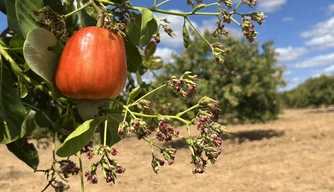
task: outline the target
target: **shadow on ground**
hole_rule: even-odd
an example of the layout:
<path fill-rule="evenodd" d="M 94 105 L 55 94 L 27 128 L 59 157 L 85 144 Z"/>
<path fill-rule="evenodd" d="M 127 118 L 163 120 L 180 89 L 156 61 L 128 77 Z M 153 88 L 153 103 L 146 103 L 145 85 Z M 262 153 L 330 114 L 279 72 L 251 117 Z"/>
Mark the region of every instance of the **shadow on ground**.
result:
<path fill-rule="evenodd" d="M 265 130 L 258 130 L 242 131 L 234 132 L 230 133 L 230 135 L 223 139 L 228 140 L 226 139 L 230 140 L 235 143 L 242 143 L 246 141 L 252 141 L 261 140 L 265 138 L 268 139 L 275 137 L 280 137 L 284 135 L 284 132 L 282 131 L 277 131 L 272 129 L 269 129 Z"/>
<path fill-rule="evenodd" d="M 323 113 L 333 113 L 334 112 L 334 108 L 323 108 L 325 109 L 322 108 L 320 109 L 313 109 L 309 111 L 304 112 L 310 114 Z"/>
<path fill-rule="evenodd" d="M 265 139 L 269 139 L 275 137 L 279 137 L 284 136 L 284 132 L 282 131 L 277 131 L 272 129 L 268 129 L 266 130 L 252 130 L 246 131 L 230 132 L 230 134 L 226 136 L 223 140 L 228 140 L 232 142 L 232 143 L 236 143 L 240 144 L 246 141 L 255 141 Z M 185 141 L 181 140 L 175 140 L 168 144 L 169 145 L 173 146 L 172 147 L 177 149 L 189 147 Z"/>

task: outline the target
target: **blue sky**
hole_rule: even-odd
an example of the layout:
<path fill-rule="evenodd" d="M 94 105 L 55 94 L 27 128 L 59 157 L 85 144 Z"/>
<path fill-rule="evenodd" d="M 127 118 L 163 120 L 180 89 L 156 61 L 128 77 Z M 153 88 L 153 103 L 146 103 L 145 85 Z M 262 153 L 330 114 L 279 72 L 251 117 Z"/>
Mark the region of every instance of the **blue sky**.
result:
<path fill-rule="evenodd" d="M 261 26 L 256 26 L 256 30 L 260 33 L 257 37 L 257 41 L 262 43 L 268 40 L 274 40 L 275 44 L 276 52 L 280 54 L 277 58 L 279 66 L 284 66 L 286 70 L 284 75 L 288 85 L 285 89 L 289 89 L 293 88 L 307 79 L 307 78 L 319 76 L 321 74 L 334 74 L 334 2 L 331 0 L 323 0 L 319 1 L 309 0 L 258 0 L 258 5 L 256 9 L 258 11 L 264 12 L 266 16 L 265 21 Z M 173 39 L 162 32 L 162 41 L 157 50 L 157 55 L 162 56 L 165 62 L 171 61 L 170 56 L 172 52 L 180 53 L 183 49 L 182 32 L 183 19 L 179 17 L 161 15 L 160 13 L 159 18 L 167 18 L 172 22 L 171 26 L 177 36 Z M 215 26 L 216 17 L 202 16 L 194 16 L 190 18 L 201 31 L 208 29 L 212 30 Z M 172 0 L 160 7 L 162 9 L 184 11 L 189 11 L 190 9 L 186 4 L 186 0 Z M 134 5 L 152 7 L 153 0 L 131 0 Z M 231 23 L 228 27 L 231 34 L 240 35 L 241 33 L 237 25 Z M 0 17 L 0 30 L 6 29 L 7 24 L 6 18 L 1 12 Z M 210 3 L 218 0 L 204 0 L 203 3 Z M 207 11 L 217 11 L 213 7 Z M 242 9 L 242 11 L 251 11 L 251 9 Z M 148 73 L 146 78 L 151 79 Z M 235 5 L 238 1 L 233 0 Z"/>

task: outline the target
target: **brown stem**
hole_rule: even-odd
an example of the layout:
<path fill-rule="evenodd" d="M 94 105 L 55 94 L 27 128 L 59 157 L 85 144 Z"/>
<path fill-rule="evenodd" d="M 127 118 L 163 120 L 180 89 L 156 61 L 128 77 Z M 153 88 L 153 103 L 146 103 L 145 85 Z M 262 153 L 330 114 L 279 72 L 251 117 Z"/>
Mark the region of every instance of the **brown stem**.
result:
<path fill-rule="evenodd" d="M 102 11 L 94 1 L 95 0 L 89 0 L 90 5 L 93 6 L 94 9 L 96 10 L 98 17 L 97 27 L 102 27 L 104 20 L 103 12 Z"/>

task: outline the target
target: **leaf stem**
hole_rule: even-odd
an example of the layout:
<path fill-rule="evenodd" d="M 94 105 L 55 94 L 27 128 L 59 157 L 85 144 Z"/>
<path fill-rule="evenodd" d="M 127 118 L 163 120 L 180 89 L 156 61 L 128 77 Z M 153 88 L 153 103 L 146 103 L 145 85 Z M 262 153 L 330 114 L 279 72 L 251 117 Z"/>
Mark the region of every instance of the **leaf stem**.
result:
<path fill-rule="evenodd" d="M 125 111 L 128 111 L 133 118 L 136 118 L 136 115 L 133 114 L 136 112 L 132 112 L 129 108 L 128 106 L 123 105 L 123 108 L 127 110 Z"/>
<path fill-rule="evenodd" d="M 107 130 L 108 126 L 107 128 L 108 122 L 108 117 L 106 116 L 104 127 L 104 132 L 103 145 L 106 146 L 107 134 Z"/>
<path fill-rule="evenodd" d="M 79 159 L 80 173 L 81 187 L 81 192 L 82 192 L 86 191 L 84 189 L 84 181 L 83 172 L 83 168 L 82 159 L 81 152 L 80 149 L 77 153 L 78 159 Z"/>
<path fill-rule="evenodd" d="M 186 17 L 185 18 L 188 22 L 190 25 L 199 36 L 209 45 L 213 52 L 213 48 L 210 42 L 207 42 L 209 41 L 205 38 L 204 37 L 197 29 L 189 19 L 190 18 Z"/>
<path fill-rule="evenodd" d="M 98 27 L 102 27 L 104 20 L 103 13 L 101 9 L 97 6 L 94 0 L 89 0 L 89 3 L 92 7 L 93 5 L 93 7 L 97 13 L 98 17 L 98 21 L 96 26 Z"/>
<path fill-rule="evenodd" d="M 77 155 L 79 162 L 80 173 L 81 187 L 81 192 L 84 192 L 84 184 L 83 169 L 82 159 L 81 155 L 81 151 L 80 149 L 77 153 Z M 73 109 L 69 103 L 68 105 L 68 109 L 70 112 L 71 117 L 73 125 L 76 130 L 77 126 L 77 125 L 74 114 Z"/>
<path fill-rule="evenodd" d="M 237 10 L 242 3 L 242 0 L 240 0 L 236 7 L 234 8 L 233 13 L 236 13 Z"/>
<path fill-rule="evenodd" d="M 143 83 L 143 82 L 140 74 L 137 70 L 136 75 L 137 82 L 139 86 Z"/>
<path fill-rule="evenodd" d="M 231 16 L 231 18 L 230 19 L 235 23 L 240 26 L 242 25 Z"/>
<path fill-rule="evenodd" d="M 191 123 L 191 122 L 184 119 L 177 115 L 166 115 L 166 117 L 171 119 L 175 119 L 181 122 L 182 122 L 187 125 Z M 136 117 L 134 118 L 138 117 L 151 118 L 157 118 L 160 116 L 158 115 L 150 115 L 134 112 L 130 112 Z"/>
<path fill-rule="evenodd" d="M 81 3 L 78 1 L 77 0 L 78 7 L 79 8 L 65 15 L 64 18 L 66 19 L 76 13 L 82 10 L 91 5 L 91 2 L 89 2 L 85 3 L 81 8 L 79 4 Z M 80 16 L 80 22 L 82 18 Z"/>
<path fill-rule="evenodd" d="M 22 100 L 22 104 L 26 106 L 31 108 L 32 109 L 37 112 L 37 111 L 41 111 L 42 110 L 32 105 L 30 105 L 30 104 L 23 101 Z"/>
<path fill-rule="evenodd" d="M 82 28 L 85 26 L 84 21 L 84 19 L 81 11 L 77 14 L 79 14 L 80 26 Z M 81 10 L 82 10 L 81 4 L 80 0 L 76 0 L 77 4 L 77 8 Z"/>
<path fill-rule="evenodd" d="M 156 5 L 154 8 L 156 8 L 170 1 L 171 0 L 166 0 Z"/>
<path fill-rule="evenodd" d="M 151 94 L 166 86 L 168 84 L 164 84 L 147 93 L 141 97 L 131 104 L 130 104 L 126 107 L 131 107 L 138 104 L 138 102 L 146 97 Z"/>
<path fill-rule="evenodd" d="M 186 113 L 199 107 L 201 105 L 197 104 L 189 108 L 184 111 L 177 114 L 176 116 L 180 117 Z"/>
<path fill-rule="evenodd" d="M 170 11 L 158 9 L 155 8 L 158 6 L 153 6 L 153 8 L 140 7 L 136 6 L 127 6 L 126 8 L 134 10 L 143 9 L 149 9 L 150 11 L 160 13 L 172 15 L 184 17 L 186 17 L 190 15 L 200 15 L 215 16 L 219 16 L 219 13 L 217 12 L 197 12 L 193 13 L 192 11 L 188 12 L 182 12 Z M 115 6 L 119 7 L 122 4 L 111 2 L 113 1 L 105 0 L 96 0 L 99 2 Z M 164 3 L 163 1 L 162 3 Z"/>
<path fill-rule="evenodd" d="M 3 47 L 4 50 L 9 51 L 19 50 L 23 50 L 23 47 L 17 48 L 9 48 Z"/>
<path fill-rule="evenodd" d="M 144 137 L 142 138 L 152 146 L 154 146 L 160 149 L 164 149 L 162 147 L 154 143 L 146 137 Z"/>

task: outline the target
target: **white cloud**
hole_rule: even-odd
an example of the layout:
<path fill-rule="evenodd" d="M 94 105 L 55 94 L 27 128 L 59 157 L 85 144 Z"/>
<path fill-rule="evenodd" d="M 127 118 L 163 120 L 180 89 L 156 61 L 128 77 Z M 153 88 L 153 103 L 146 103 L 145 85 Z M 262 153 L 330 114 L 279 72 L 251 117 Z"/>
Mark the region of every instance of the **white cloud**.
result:
<path fill-rule="evenodd" d="M 291 82 L 296 83 L 300 82 L 301 79 L 299 77 L 295 77 L 291 79 Z"/>
<path fill-rule="evenodd" d="M 305 31 L 300 34 L 302 38 L 307 38 L 305 45 L 320 49 L 325 49 L 329 48 L 334 47 L 334 17 L 332 17 L 327 20 L 322 22 L 317 23 L 311 30 Z"/>
<path fill-rule="evenodd" d="M 296 67 L 301 68 L 306 68 L 319 66 L 323 66 L 330 65 L 334 64 L 334 53 L 330 53 L 330 54 L 316 56 L 314 57 L 297 64 L 296 63 Z"/>
<path fill-rule="evenodd" d="M 304 81 L 299 77 L 293 77 L 292 79 L 288 79 L 287 82 L 287 86 L 285 87 L 279 88 L 279 91 L 287 91 L 291 90 L 295 88 L 301 83 Z"/>
<path fill-rule="evenodd" d="M 331 3 L 328 7 L 328 14 L 330 15 L 334 14 L 334 2 L 332 5 Z"/>
<path fill-rule="evenodd" d="M 156 56 L 160 56 L 162 59 L 164 63 L 165 64 L 173 62 L 172 53 L 176 53 L 175 50 L 167 47 L 163 47 L 163 48 L 158 47 L 156 50 L 155 54 Z"/>
<path fill-rule="evenodd" d="M 334 75 L 334 64 L 324 69 L 323 71 L 319 72 L 312 76 L 313 77 L 320 77 L 322 75 Z"/>
<path fill-rule="evenodd" d="M 288 76 L 292 74 L 292 72 L 288 70 L 286 71 L 284 71 L 284 76 Z"/>
<path fill-rule="evenodd" d="M 276 11 L 282 7 L 287 1 L 288 0 L 259 0 L 258 3 L 258 10 L 262 11 L 266 13 L 271 13 Z"/>
<path fill-rule="evenodd" d="M 334 73 L 334 64 L 324 69 L 324 72 L 328 74 L 333 73 Z"/>
<path fill-rule="evenodd" d="M 318 49 L 324 49 L 322 50 L 329 48 L 334 47 L 334 34 L 327 34 L 323 36 L 318 36 L 314 37 L 309 40 L 305 42 L 305 45 L 317 48 Z"/>
<path fill-rule="evenodd" d="M 155 78 L 153 74 L 151 73 L 153 72 L 148 71 L 142 76 L 142 80 L 148 83 L 153 82 L 151 81 L 155 80 Z"/>
<path fill-rule="evenodd" d="M 284 22 L 290 22 L 294 20 L 294 18 L 292 17 L 283 17 L 282 20 Z"/>
<path fill-rule="evenodd" d="M 305 54 L 309 52 L 308 51 L 306 48 L 302 47 L 293 47 L 289 46 L 289 47 L 276 48 L 276 52 L 278 53 L 277 59 L 282 62 L 295 60 L 296 59 Z"/>

